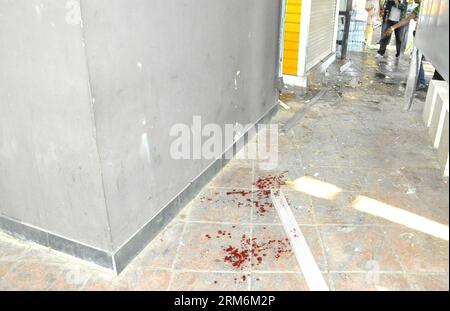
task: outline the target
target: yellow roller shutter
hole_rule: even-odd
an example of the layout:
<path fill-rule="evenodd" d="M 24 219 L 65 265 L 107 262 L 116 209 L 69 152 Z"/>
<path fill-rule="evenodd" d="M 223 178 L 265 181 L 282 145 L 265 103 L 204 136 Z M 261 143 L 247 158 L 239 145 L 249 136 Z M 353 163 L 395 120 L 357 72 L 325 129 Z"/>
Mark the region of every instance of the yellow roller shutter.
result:
<path fill-rule="evenodd" d="M 286 13 L 284 29 L 284 39 L 283 62 L 283 74 L 290 75 L 297 75 L 299 42 L 300 32 L 301 2 L 301 0 L 286 0 Z"/>

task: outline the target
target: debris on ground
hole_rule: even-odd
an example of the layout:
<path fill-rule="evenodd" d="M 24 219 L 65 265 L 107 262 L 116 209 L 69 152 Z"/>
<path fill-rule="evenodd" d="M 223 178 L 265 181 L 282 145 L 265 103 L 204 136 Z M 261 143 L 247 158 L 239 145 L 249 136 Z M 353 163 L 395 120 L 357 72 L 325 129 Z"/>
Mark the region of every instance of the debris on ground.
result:
<path fill-rule="evenodd" d="M 348 61 L 348 62 L 340 67 L 340 73 L 343 73 L 349 69 L 353 64 L 351 61 Z"/>
<path fill-rule="evenodd" d="M 280 100 L 279 101 L 280 106 L 281 106 L 286 110 L 290 110 L 291 108 L 289 105 Z"/>

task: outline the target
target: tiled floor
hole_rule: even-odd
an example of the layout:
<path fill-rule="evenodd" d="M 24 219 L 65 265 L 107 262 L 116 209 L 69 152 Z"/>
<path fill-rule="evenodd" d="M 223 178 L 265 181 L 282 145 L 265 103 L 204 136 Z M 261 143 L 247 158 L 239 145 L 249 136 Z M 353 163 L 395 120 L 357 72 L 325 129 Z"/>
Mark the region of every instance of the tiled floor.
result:
<path fill-rule="evenodd" d="M 286 178 L 294 180 L 306 176 L 309 182 L 330 186 L 340 191 L 332 196 L 322 196 L 309 188 L 299 191 L 287 186 L 282 187 L 298 223 L 324 278 L 332 290 L 449 290 L 449 241 L 433 233 L 435 228 L 448 228 L 449 218 L 448 183 L 440 177 L 437 160 L 420 117 L 421 104 L 419 100 L 412 113 L 402 113 L 403 76 L 406 69 L 406 63 L 397 64 L 391 59 L 378 63 L 370 54 L 353 54 L 353 67 L 343 74 L 338 74 L 340 64 L 334 64 L 325 80 L 328 91 L 293 130 L 279 136 L 279 167 L 267 172 L 258 160 L 233 160 L 171 224 L 117 277 L 97 267 L 39 246 L 0 235 L 0 290 L 285 290 L 308 290 L 308 285 L 303 277 L 277 213 L 268 197 L 254 186 L 260 177 L 285 173 Z M 305 105 L 305 100 L 315 91 L 302 95 L 288 90 L 282 97 L 292 108 L 289 112 L 281 109 L 273 121 L 281 126 Z M 384 212 L 377 216 L 364 208 L 364 202 L 372 202 L 371 207 Z M 361 202 L 363 209 L 358 209 L 356 202 Z"/>

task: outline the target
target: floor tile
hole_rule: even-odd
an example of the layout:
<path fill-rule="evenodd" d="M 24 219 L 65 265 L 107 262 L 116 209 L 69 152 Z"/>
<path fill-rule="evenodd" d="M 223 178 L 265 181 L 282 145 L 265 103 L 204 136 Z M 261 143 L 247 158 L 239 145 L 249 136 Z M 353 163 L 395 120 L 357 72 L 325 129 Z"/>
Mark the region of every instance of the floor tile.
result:
<path fill-rule="evenodd" d="M 280 220 L 277 212 L 273 204 L 270 194 L 265 193 L 262 191 L 256 191 L 253 196 L 252 218 L 252 222 L 256 224 L 280 224 Z"/>
<path fill-rule="evenodd" d="M 448 242 L 421 232 L 411 229 L 403 227 L 388 227 L 384 229 L 388 238 L 400 260 L 406 272 L 418 273 L 419 272 L 449 272 L 449 246 Z"/>
<path fill-rule="evenodd" d="M 171 272 L 162 270 L 134 269 L 123 274 L 118 277 L 115 281 L 115 285 L 117 289 L 128 291 L 163 291 L 168 289 L 170 279 L 171 275 Z"/>
<path fill-rule="evenodd" d="M 269 190 L 273 188 L 289 189 L 289 187 L 283 183 L 289 180 L 294 180 L 299 177 L 303 177 L 303 169 L 298 169 L 294 166 L 289 166 L 289 168 L 285 170 L 283 169 L 267 169 L 261 168 L 256 165 L 255 168 L 254 178 L 253 182 L 254 186 L 253 188 L 257 190 L 261 190 L 258 187 L 258 182 L 265 181 L 267 185 L 265 190 Z"/>
<path fill-rule="evenodd" d="M 444 183 L 441 173 L 439 169 L 424 168 L 410 167 L 405 167 L 401 169 L 401 172 L 409 184 L 416 188 L 417 193 L 432 194 L 436 194 L 436 193 L 444 195 L 444 194 L 449 192 L 449 187 L 448 183 Z"/>
<path fill-rule="evenodd" d="M 251 155 L 248 151 L 248 147 L 246 146 L 240 151 L 239 155 L 242 158 L 238 158 L 238 156 L 228 162 L 227 167 L 232 168 L 237 168 L 235 169 L 241 168 L 245 168 L 252 169 L 255 161 L 250 157 Z"/>
<path fill-rule="evenodd" d="M 377 271 L 402 271 L 401 267 L 391 249 L 391 241 L 387 239 L 382 230 L 376 226 L 321 226 L 320 230 L 326 254 L 329 270 L 335 272 L 357 272 L 373 270 L 375 266 Z"/>
<path fill-rule="evenodd" d="M 15 262 L 9 261 L 0 261 L 0 280 L 6 275 L 15 264 Z"/>
<path fill-rule="evenodd" d="M 302 274 L 300 273 L 261 273 L 253 272 L 252 275 L 251 290 L 256 291 L 308 291 L 309 288 Z"/>
<path fill-rule="evenodd" d="M 172 267 L 181 236 L 185 223 L 181 222 L 172 222 L 129 264 L 133 267 L 148 268 L 165 268 L 169 269 Z"/>
<path fill-rule="evenodd" d="M 0 237 L 0 261 L 14 261 L 28 250 L 30 246 L 25 243 L 27 242 L 23 242 L 18 240 L 14 241 L 14 238 L 5 238 L 1 236 Z"/>
<path fill-rule="evenodd" d="M 203 221 L 222 222 L 239 224 L 240 223 L 250 223 L 251 217 L 250 219 L 253 203 L 253 192 L 248 190 L 216 188 L 217 189 L 209 189 L 208 191 L 204 191 L 202 196 L 197 200 L 191 204 L 191 209 L 188 218 L 189 221 Z"/>
<path fill-rule="evenodd" d="M 264 226 L 253 226 L 253 234 L 254 242 L 252 262 L 252 271 L 295 271 L 299 272 L 300 270 L 288 238 L 282 226 L 278 225 Z"/>
<path fill-rule="evenodd" d="M 364 182 L 363 175 L 364 177 L 364 171 L 363 169 L 331 167 L 326 170 L 326 176 L 324 181 L 330 184 L 334 185 L 338 187 L 344 191 L 362 191 L 363 186 Z"/>
<path fill-rule="evenodd" d="M 77 291 L 82 290 L 84 286 L 94 272 L 82 267 L 75 265 L 70 265 L 61 267 L 61 274 L 58 275 L 54 281 L 49 287 L 48 290 L 53 291 Z"/>
<path fill-rule="evenodd" d="M 315 224 L 314 209 L 313 209 L 311 196 L 294 190 L 288 191 L 290 190 L 284 190 L 283 192 L 285 196 L 293 214 L 296 220 L 299 225 L 310 225 Z"/>
<path fill-rule="evenodd" d="M 367 192 L 393 192 L 406 193 L 410 190 L 410 186 L 400 171 L 395 170 L 379 169 L 369 169 L 364 172 L 363 178 L 362 191 Z"/>
<path fill-rule="evenodd" d="M 216 176 L 210 184 L 210 187 L 217 188 L 226 188 L 247 189 L 252 189 L 253 179 L 253 169 L 244 167 L 230 167 L 226 166 L 220 173 L 220 174 Z"/>
<path fill-rule="evenodd" d="M 20 261 L 28 263 L 38 263 L 36 264 L 43 263 L 60 264 L 62 265 L 73 259 L 76 262 L 82 261 L 81 259 L 73 258 L 72 256 L 53 250 L 49 248 L 38 245 L 33 245 L 29 249 L 24 252 L 20 257 Z"/>
<path fill-rule="evenodd" d="M 168 289 L 171 274 L 169 271 L 161 270 L 135 269 L 129 269 L 116 277 L 112 275 L 108 276 L 102 275 L 93 275 L 87 282 L 83 289 L 86 291 L 163 291 Z"/>
<path fill-rule="evenodd" d="M 237 258 L 232 256 L 231 260 L 226 260 L 231 254 L 225 250 L 231 247 L 244 256 L 249 255 L 250 247 L 247 243 L 243 243 L 250 235 L 250 226 L 242 225 L 210 224 L 194 223 L 187 223 L 177 252 L 175 264 L 175 269 L 203 271 L 244 271 L 250 268 L 250 260 L 244 260 L 237 262 Z M 237 263 L 234 267 L 232 263 Z"/>
<path fill-rule="evenodd" d="M 42 262 L 43 263 L 19 263 L 10 270 L 0 281 L 0 290 L 9 290 L 32 291 L 40 291 L 47 290 L 63 273 L 62 267 L 59 265 Z"/>
<path fill-rule="evenodd" d="M 366 213 L 359 211 L 354 208 L 354 203 L 358 194 L 354 193 L 340 193 L 332 200 L 317 198 L 312 198 L 312 203 L 314 210 L 316 220 L 318 224 L 330 224 L 353 225 L 378 224 L 384 223 L 388 224 L 389 222 Z"/>
<path fill-rule="evenodd" d="M 433 220 L 443 224 L 448 225 L 449 223 L 449 210 L 450 212 L 449 203 L 449 198 L 448 193 L 445 195 L 439 194 L 435 195 L 431 195 L 417 194 L 418 199 L 422 204 L 420 205 L 421 211 L 426 210 L 431 210 L 429 217 Z"/>
<path fill-rule="evenodd" d="M 408 274 L 407 277 L 412 290 L 419 291 L 449 291 L 449 276 L 448 272 L 443 274 Z"/>
<path fill-rule="evenodd" d="M 402 273 L 333 273 L 331 275 L 335 291 L 402 291 L 409 290 L 409 286 L 407 280 Z"/>
<path fill-rule="evenodd" d="M 446 225 L 448 225 L 449 216 L 448 200 L 448 196 L 433 195 L 424 197 L 425 196 L 415 194 L 414 189 L 411 189 L 410 193 L 375 193 L 367 194 L 367 196 L 380 202 L 381 203 L 386 204 L 399 209 L 427 219 L 433 221 Z M 390 223 L 395 224 L 395 221 Z"/>
<path fill-rule="evenodd" d="M 280 225 L 272 225 L 268 226 L 260 225 L 253 226 L 253 237 L 259 249 L 254 248 L 258 255 L 252 257 L 252 271 L 262 271 L 281 272 L 285 271 L 300 272 L 300 268 L 294 253 L 293 252 L 288 238 L 282 226 Z M 316 261 L 319 267 L 322 271 L 326 271 L 326 264 L 319 235 L 316 228 L 312 226 L 301 226 L 301 230 Z"/>
<path fill-rule="evenodd" d="M 315 224 L 313 208 L 312 209 L 311 199 L 308 195 L 295 191 L 284 189 L 283 193 L 287 200 L 296 219 L 299 224 Z M 256 191 L 253 197 L 254 203 L 252 221 L 256 224 L 279 224 L 280 220 L 276 209 L 273 205 L 272 199 L 266 194 L 260 191 Z"/>
<path fill-rule="evenodd" d="M 122 290 L 122 288 L 116 286 L 114 282 L 114 276 L 112 275 L 108 277 L 106 277 L 101 275 L 93 274 L 86 282 L 86 283 L 83 288 L 84 291 L 111 291 Z"/>
<path fill-rule="evenodd" d="M 179 291 L 244 291 L 248 290 L 250 275 L 249 273 L 221 273 L 199 272 L 175 272 L 171 285 L 170 290 Z"/>

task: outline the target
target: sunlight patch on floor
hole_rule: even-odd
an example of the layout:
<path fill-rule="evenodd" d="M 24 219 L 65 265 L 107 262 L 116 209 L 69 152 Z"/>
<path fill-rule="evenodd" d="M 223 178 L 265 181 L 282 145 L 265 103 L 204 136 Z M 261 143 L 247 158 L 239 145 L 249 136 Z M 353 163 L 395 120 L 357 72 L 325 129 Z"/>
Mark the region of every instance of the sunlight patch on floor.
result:
<path fill-rule="evenodd" d="M 431 235 L 447 241 L 449 240 L 449 227 L 421 216 L 415 214 L 370 198 L 363 196 L 358 196 L 353 203 L 353 207 L 359 211 L 371 214 L 405 226 Z"/>
<path fill-rule="evenodd" d="M 334 200 L 338 194 L 342 192 L 342 189 L 332 184 L 327 183 L 314 178 L 308 176 L 304 176 L 294 181 L 286 183 L 289 185 L 294 187 L 297 191 L 319 198 L 329 200 Z"/>

